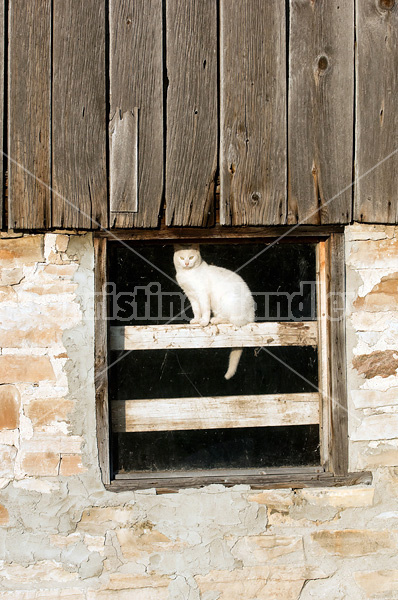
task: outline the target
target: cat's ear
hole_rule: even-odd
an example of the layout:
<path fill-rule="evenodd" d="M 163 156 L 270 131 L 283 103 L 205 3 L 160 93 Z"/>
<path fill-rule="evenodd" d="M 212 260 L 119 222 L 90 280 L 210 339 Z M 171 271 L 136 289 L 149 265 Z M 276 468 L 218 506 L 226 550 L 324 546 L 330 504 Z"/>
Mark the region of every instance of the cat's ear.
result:
<path fill-rule="evenodd" d="M 183 246 L 179 244 L 174 244 L 174 252 L 176 252 L 184 249 L 184 246 Z"/>
<path fill-rule="evenodd" d="M 198 244 L 192 244 L 190 247 L 194 250 L 198 251 L 199 253 L 200 251 L 200 245 Z"/>

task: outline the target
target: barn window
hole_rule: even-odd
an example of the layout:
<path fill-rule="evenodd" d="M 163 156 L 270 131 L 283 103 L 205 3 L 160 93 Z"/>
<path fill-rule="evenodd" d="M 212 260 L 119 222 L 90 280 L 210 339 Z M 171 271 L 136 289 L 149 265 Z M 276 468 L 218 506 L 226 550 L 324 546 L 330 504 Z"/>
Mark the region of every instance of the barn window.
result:
<path fill-rule="evenodd" d="M 172 489 L 218 482 L 228 485 L 247 483 L 253 486 L 332 484 L 349 481 L 347 470 L 347 429 L 344 342 L 344 264 L 342 235 L 337 233 L 313 236 L 300 233 L 296 237 L 270 238 L 205 238 L 200 241 L 201 255 L 206 262 L 237 271 L 250 287 L 256 304 L 256 321 L 240 328 L 227 324 L 203 327 L 189 324 L 193 309 L 175 280 L 173 240 L 139 239 L 97 239 L 97 412 L 100 459 L 104 482 L 112 489 L 145 488 Z M 224 377 L 232 347 L 244 347 L 236 375 L 227 381 Z"/>

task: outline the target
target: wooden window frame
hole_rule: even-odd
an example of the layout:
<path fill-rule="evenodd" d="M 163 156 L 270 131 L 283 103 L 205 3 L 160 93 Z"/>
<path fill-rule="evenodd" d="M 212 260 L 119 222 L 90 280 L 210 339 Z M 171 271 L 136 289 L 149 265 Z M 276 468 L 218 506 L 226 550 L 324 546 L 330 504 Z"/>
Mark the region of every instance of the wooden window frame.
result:
<path fill-rule="evenodd" d="M 249 485 L 254 489 L 293 488 L 335 486 L 371 482 L 371 472 L 348 473 L 348 433 L 345 318 L 325 318 L 332 315 L 332 301 L 337 297 L 345 298 L 345 274 L 344 233 L 342 227 L 319 227 L 296 227 L 290 237 L 298 241 L 317 243 L 317 278 L 319 282 L 317 300 L 318 327 L 318 350 L 320 405 L 320 467 L 284 467 L 264 469 L 238 469 L 194 472 L 180 473 L 127 474 L 112 480 L 110 462 L 110 423 L 107 374 L 109 333 L 105 286 L 107 280 L 107 244 L 118 241 L 133 241 L 174 242 L 178 241 L 216 243 L 235 241 L 257 243 L 288 236 L 290 228 L 232 228 L 226 231 L 219 227 L 204 231 L 188 229 L 181 230 L 141 231 L 96 234 L 94 239 L 95 265 L 95 365 L 97 437 L 99 462 L 103 483 L 108 490 L 115 491 L 155 488 L 158 493 L 167 493 L 183 488 L 200 487 L 214 483 L 230 486 L 241 484 Z"/>

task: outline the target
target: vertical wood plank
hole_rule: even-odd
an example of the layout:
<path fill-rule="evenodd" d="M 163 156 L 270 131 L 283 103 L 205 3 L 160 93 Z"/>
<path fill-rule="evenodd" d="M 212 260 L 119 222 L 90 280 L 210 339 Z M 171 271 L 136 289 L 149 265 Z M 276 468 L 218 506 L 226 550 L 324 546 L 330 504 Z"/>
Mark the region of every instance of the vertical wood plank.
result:
<path fill-rule="evenodd" d="M 286 56 L 285 3 L 278 0 L 248 0 L 243 3 L 238 0 L 221 0 L 221 117 L 220 184 L 221 188 L 220 211 L 221 223 L 229 225 L 259 225 L 284 224 L 286 220 Z"/>
<path fill-rule="evenodd" d="M 177 226 L 206 226 L 213 212 L 215 177 L 217 166 L 217 145 L 218 129 L 217 106 L 217 0 L 202 0 L 198 2 L 188 2 L 184 0 L 166 0 L 167 41 L 166 58 L 169 83 L 167 98 L 166 190 L 166 224 Z"/>
<path fill-rule="evenodd" d="M 5 48 L 5 21 L 4 0 L 0 0 L 0 148 L 2 152 L 0 154 L 0 175 L 1 179 L 0 188 L 0 230 L 3 226 L 3 215 L 4 193 L 3 184 L 4 176 L 3 178 L 4 168 L 4 141 L 3 137 L 4 119 L 4 110 L 5 106 L 4 97 L 4 86 L 5 64 L 4 50 Z"/>
<path fill-rule="evenodd" d="M 9 228 L 33 229 L 51 227 L 51 149 L 50 130 L 51 108 L 51 0 L 33 0 L 29 2 L 22 0 L 10 0 L 9 9 L 9 131 L 8 139 L 9 169 Z"/>
<path fill-rule="evenodd" d="M 327 0 L 290 0 L 290 28 L 288 138 L 289 157 L 288 222 L 312 224 L 347 223 L 351 221 L 353 158 L 354 62 L 354 0 L 346 0 L 342 2 L 331 2 Z"/>
<path fill-rule="evenodd" d="M 110 484 L 110 460 L 109 431 L 108 382 L 107 317 L 107 302 L 105 285 L 107 281 L 107 240 L 100 238 L 94 238 L 95 266 L 95 377 L 96 399 L 97 445 L 98 445 L 99 465 L 101 470 L 103 484 Z"/>
<path fill-rule="evenodd" d="M 344 234 L 332 234 L 326 244 L 326 251 L 329 268 L 328 278 L 330 287 L 328 313 L 329 343 L 329 368 L 330 380 L 329 384 L 330 394 L 329 402 L 330 410 L 329 433 L 328 469 L 336 475 L 346 475 L 348 471 L 348 422 L 347 399 L 346 356 L 345 315 L 345 267 Z"/>
<path fill-rule="evenodd" d="M 60 227 L 89 229 L 107 225 L 107 180 L 106 157 L 107 119 L 105 51 L 105 0 L 54 0 L 53 35 L 53 149 L 52 153 L 53 169 L 53 227 Z"/>
<path fill-rule="evenodd" d="M 398 125 L 397 106 L 398 84 L 397 66 L 398 60 L 398 3 L 393 0 L 357 0 L 357 55 L 356 84 L 357 94 L 356 100 L 357 112 L 356 143 L 356 188 L 354 208 L 354 219 L 363 222 L 398 223 Z"/>
<path fill-rule="evenodd" d="M 124 228 L 137 227 L 158 227 L 163 191 L 163 61 L 162 38 L 162 0 L 110 0 L 110 141 L 111 163 L 110 176 L 111 194 L 111 226 Z"/>

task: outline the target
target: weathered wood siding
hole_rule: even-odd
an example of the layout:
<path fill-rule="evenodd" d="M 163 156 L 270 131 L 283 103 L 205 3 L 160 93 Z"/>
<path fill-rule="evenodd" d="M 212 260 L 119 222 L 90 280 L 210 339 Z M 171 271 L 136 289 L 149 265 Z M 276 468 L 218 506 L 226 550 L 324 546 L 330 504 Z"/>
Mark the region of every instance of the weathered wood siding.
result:
<path fill-rule="evenodd" d="M 78 4 L 75 0 L 54 0 L 53 5 L 53 77 L 52 120 L 53 211 L 52 223 L 54 227 L 94 228 L 107 225 L 107 182 L 106 151 L 107 121 L 105 33 L 106 29 L 105 0 L 86 0 Z"/>
<path fill-rule="evenodd" d="M 8 140 L 1 144 L 8 157 L 0 157 L 0 172 L 9 171 L 8 226 L 17 229 L 68 228 L 156 228 L 160 225 L 183 227 L 212 226 L 217 219 L 225 226 L 319 225 L 344 224 L 353 221 L 398 223 L 397 173 L 398 169 L 396 102 L 397 91 L 398 5 L 394 0 L 288 0 L 246 0 L 243 4 L 233 0 L 85 0 L 25 1 L 0 2 L 0 37 L 8 24 L 8 46 L 0 43 L 0 68 L 8 80 Z M 218 178 L 220 182 L 220 207 L 215 202 Z M 3 82 L 0 86 L 0 105 L 4 94 Z M 356 26 L 357 54 L 354 58 Z M 4 130 L 0 121 L 0 142 Z"/>
<path fill-rule="evenodd" d="M 286 57 L 286 25 L 285 4 L 279 0 L 249 0 L 243 4 L 238 0 L 221 0 L 221 77 L 220 81 L 221 99 L 221 142 L 220 151 L 221 198 L 220 207 L 221 223 L 231 225 L 284 224 L 286 220 Z"/>
<path fill-rule="evenodd" d="M 289 104 L 288 120 L 289 126 L 289 160 L 288 223 L 324 224 L 329 223 L 346 223 L 351 221 L 352 190 L 353 127 L 348 126 L 353 122 L 354 94 L 354 0 L 345 0 L 341 2 L 331 2 L 327 0 L 290 0 Z"/>
<path fill-rule="evenodd" d="M 3 143 L 4 119 L 4 79 L 1 75 L 4 71 L 5 64 L 4 63 L 5 29 L 4 0 L 0 0 L 0 4 L 0 149 L 4 148 Z M 3 228 L 3 194 L 4 192 L 2 182 L 0 185 L 0 228 Z M 3 153 L 0 153 L 0 177 L 3 173 L 3 163 L 4 165 Z"/>
<path fill-rule="evenodd" d="M 398 4 L 393 0 L 357 0 L 357 67 L 356 71 L 357 91 L 356 156 L 356 185 L 354 219 L 363 222 L 398 223 L 398 116 L 397 105 L 398 83 Z"/>
<path fill-rule="evenodd" d="M 51 157 L 50 153 L 51 105 L 51 0 L 33 0 L 28 3 L 23 0 L 11 0 L 9 7 L 9 159 L 9 227 L 14 228 L 29 229 L 44 228 L 51 225 Z"/>
<path fill-rule="evenodd" d="M 113 227 L 157 227 L 161 207 L 163 187 L 163 76 L 162 19 L 162 0 L 110 0 L 110 129 L 109 133 L 110 145 L 110 224 Z"/>

